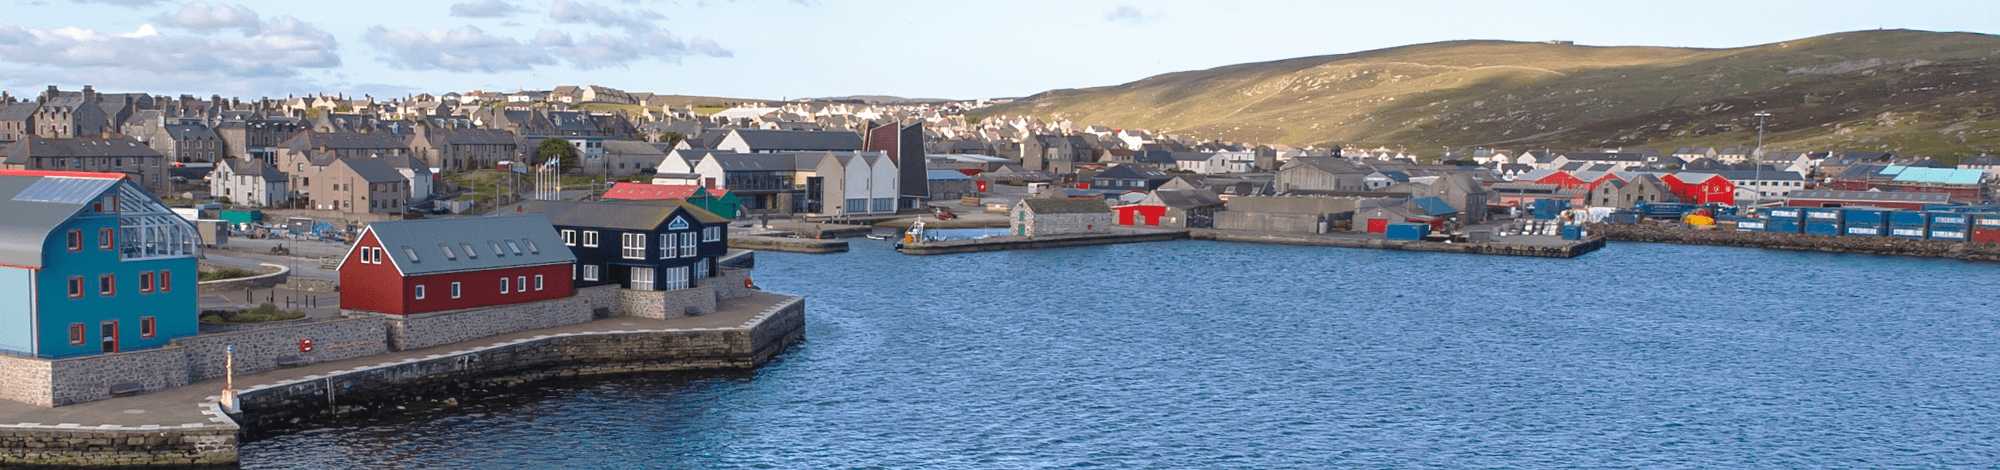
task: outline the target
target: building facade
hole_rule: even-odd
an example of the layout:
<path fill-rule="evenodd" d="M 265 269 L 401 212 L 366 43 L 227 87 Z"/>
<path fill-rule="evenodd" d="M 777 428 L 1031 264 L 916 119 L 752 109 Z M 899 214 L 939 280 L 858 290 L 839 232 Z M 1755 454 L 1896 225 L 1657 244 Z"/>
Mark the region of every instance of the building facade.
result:
<path fill-rule="evenodd" d="M 578 288 L 615 283 L 626 289 L 644 291 L 678 290 L 696 286 L 720 273 L 715 260 L 727 253 L 728 220 L 684 201 L 666 199 L 643 201 L 532 201 L 523 206 L 523 213 L 546 215 L 560 234 L 562 243 L 575 254 L 577 261 L 574 283 Z"/>
<path fill-rule="evenodd" d="M 463 217 L 370 223 L 337 266 L 342 288 L 341 309 L 403 315 L 524 303 L 567 297 L 574 293 L 570 275 L 577 258 L 566 248 L 545 216 L 530 215 L 497 217 Z"/>

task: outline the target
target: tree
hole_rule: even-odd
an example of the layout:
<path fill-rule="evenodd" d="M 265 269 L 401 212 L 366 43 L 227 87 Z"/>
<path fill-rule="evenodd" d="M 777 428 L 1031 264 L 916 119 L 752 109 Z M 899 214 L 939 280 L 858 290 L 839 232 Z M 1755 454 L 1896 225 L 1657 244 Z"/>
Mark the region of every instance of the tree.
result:
<path fill-rule="evenodd" d="M 674 132 L 665 132 L 657 138 L 657 142 L 672 144 L 677 144 L 686 137 L 684 135 Z"/>
<path fill-rule="evenodd" d="M 577 167 L 577 151 L 567 140 L 556 138 L 545 138 L 538 145 L 534 153 L 536 157 L 531 164 L 539 166 L 547 162 L 549 158 L 560 158 L 560 165 L 566 172 Z"/>

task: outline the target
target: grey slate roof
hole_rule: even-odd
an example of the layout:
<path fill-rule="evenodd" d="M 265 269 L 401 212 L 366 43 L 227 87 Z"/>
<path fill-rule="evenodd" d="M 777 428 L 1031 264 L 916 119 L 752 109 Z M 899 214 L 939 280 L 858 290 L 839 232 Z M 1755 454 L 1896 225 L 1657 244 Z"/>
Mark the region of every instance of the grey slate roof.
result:
<path fill-rule="evenodd" d="M 1023 199 L 1022 203 L 1026 204 L 1029 210 L 1037 214 L 1092 213 L 1110 213 L 1110 206 L 1101 198 L 1064 198 L 1035 198 Z"/>
<path fill-rule="evenodd" d="M 404 180 L 403 176 L 395 167 L 385 160 L 377 158 L 345 158 L 337 160 L 347 165 L 368 183 L 384 183 L 399 182 Z"/>
<path fill-rule="evenodd" d="M 602 142 L 604 149 L 607 154 L 646 155 L 658 155 L 664 157 L 665 153 L 652 145 L 646 142 L 619 140 L 607 140 Z"/>
<path fill-rule="evenodd" d="M 97 195 L 108 190 L 122 180 L 110 178 L 48 178 L 37 176 L 0 175 L 0 213 L 6 216 L 0 218 L 0 264 L 33 268 L 43 268 L 42 249 L 50 234 L 59 226 L 83 209 Z M 22 198 L 24 191 L 46 179 L 52 180 L 37 190 L 51 189 L 51 185 L 61 185 L 60 192 L 66 195 L 81 195 L 81 199 L 74 197 L 57 198 L 39 197 Z"/>
<path fill-rule="evenodd" d="M 521 207 L 524 213 L 546 215 L 553 224 L 563 226 L 592 227 L 639 231 L 648 231 L 662 226 L 677 209 L 685 209 L 688 214 L 705 224 L 727 224 L 727 219 L 682 200 L 672 199 L 612 201 L 532 201 Z"/>
<path fill-rule="evenodd" d="M 91 138 L 63 139 L 45 139 L 39 136 L 27 135 L 21 140 L 0 149 L 0 155 L 8 163 L 28 165 L 32 157 L 160 157 L 159 153 L 129 137 L 119 137 L 107 139 Z"/>
<path fill-rule="evenodd" d="M 858 151 L 863 149 L 864 144 L 860 137 L 852 132 L 836 131 L 796 131 L 737 129 L 733 131 L 754 151 Z"/>
<path fill-rule="evenodd" d="M 1210 206 L 1219 206 L 1224 205 L 1224 201 L 1219 198 L 1215 193 L 1204 189 L 1185 190 L 1177 189 L 1160 189 L 1152 193 L 1164 206 L 1183 209 Z"/>
<path fill-rule="evenodd" d="M 369 225 L 367 231 L 373 233 L 400 272 L 408 276 L 576 262 L 575 256 L 566 246 L 547 218 L 540 215 L 493 217 L 463 217 L 377 222 Z"/>

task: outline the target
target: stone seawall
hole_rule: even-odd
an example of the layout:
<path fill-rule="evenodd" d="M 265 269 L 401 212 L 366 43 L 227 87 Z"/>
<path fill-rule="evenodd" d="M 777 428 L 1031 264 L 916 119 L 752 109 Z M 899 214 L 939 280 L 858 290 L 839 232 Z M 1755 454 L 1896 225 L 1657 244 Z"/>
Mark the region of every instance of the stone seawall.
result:
<path fill-rule="evenodd" d="M 620 306 L 624 315 L 641 318 L 667 319 L 701 315 L 716 312 L 717 296 L 715 288 L 706 286 L 700 286 L 670 291 L 646 291 L 620 290 Z"/>
<path fill-rule="evenodd" d="M 602 298 L 596 291 L 611 291 L 615 294 L 618 288 L 615 284 L 576 289 L 580 295 L 536 302 L 409 315 L 379 315 L 387 324 L 389 350 L 410 350 L 455 343 L 516 332 L 585 323 L 594 319 L 593 313 L 598 307 L 616 308 L 618 304 L 597 304 Z"/>
<path fill-rule="evenodd" d="M 240 428 L 212 404 L 204 404 L 203 414 L 210 415 L 210 424 L 174 426 L 108 426 L 86 427 L 75 425 L 26 424 L 0 425 L 0 467 L 11 468 L 23 466 L 76 467 L 104 467 L 213 466 L 233 468 L 238 462 L 238 437 Z"/>
<path fill-rule="evenodd" d="M 1612 240 L 1744 247 L 1839 253 L 1945 258 L 1987 262 L 2000 262 L 2000 244 L 1878 237 L 1831 236 L 1716 229 L 1693 229 L 1677 224 L 1643 223 L 1639 224 L 1590 224 L 1587 229 L 1594 233 L 1601 233 Z"/>
<path fill-rule="evenodd" d="M 53 386 L 50 381 L 52 374 L 52 361 L 6 355 L 0 355 L 0 399 L 15 401 L 40 406 L 54 406 Z"/>
<path fill-rule="evenodd" d="M 380 319 L 366 317 L 311 322 L 283 327 L 251 330 L 178 339 L 173 342 L 185 350 L 187 372 L 191 383 L 225 376 L 225 348 L 234 346 L 234 366 L 236 374 L 251 374 L 280 368 L 356 358 L 387 352 L 385 327 Z M 301 339 L 312 340 L 313 348 L 308 352 L 300 352 L 299 343 Z"/>
<path fill-rule="evenodd" d="M 789 238 L 783 237 L 755 236 L 730 236 L 728 243 L 728 248 L 818 254 L 844 252 L 849 250 L 848 242 L 836 239 Z"/>
<path fill-rule="evenodd" d="M 750 369 L 767 361 L 804 336 L 804 298 L 788 297 L 738 327 L 645 331 L 621 331 L 537 336 L 484 347 L 359 368 L 246 389 L 240 392 L 241 412 L 238 419 L 249 429 L 291 420 L 375 410 L 419 400 L 449 398 L 499 387 L 510 387 L 555 377 L 652 371 Z"/>

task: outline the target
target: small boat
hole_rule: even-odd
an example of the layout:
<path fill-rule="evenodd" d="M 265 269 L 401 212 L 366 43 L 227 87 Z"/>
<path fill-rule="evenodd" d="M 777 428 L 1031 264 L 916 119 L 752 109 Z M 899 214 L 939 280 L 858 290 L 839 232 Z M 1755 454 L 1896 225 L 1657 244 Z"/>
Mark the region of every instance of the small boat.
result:
<path fill-rule="evenodd" d="M 865 235 L 866 238 L 872 240 L 886 240 L 889 238 L 885 235 L 881 235 L 872 232 Z"/>

